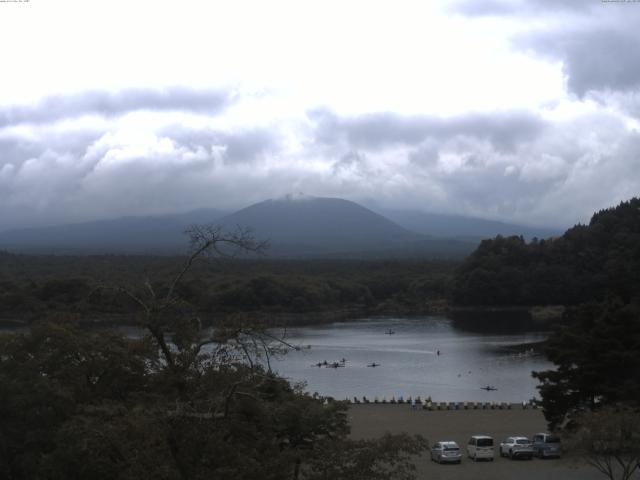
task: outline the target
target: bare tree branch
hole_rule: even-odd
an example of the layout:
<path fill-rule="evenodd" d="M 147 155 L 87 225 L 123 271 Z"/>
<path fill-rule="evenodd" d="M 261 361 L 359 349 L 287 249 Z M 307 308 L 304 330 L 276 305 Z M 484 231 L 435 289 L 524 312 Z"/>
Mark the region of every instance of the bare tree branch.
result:
<path fill-rule="evenodd" d="M 209 250 L 213 250 L 219 257 L 230 257 L 235 256 L 220 249 L 220 245 L 227 245 L 233 248 L 235 252 L 250 253 L 263 253 L 267 247 L 267 242 L 257 242 L 253 236 L 252 231 L 246 228 L 237 227 L 236 231 L 226 235 L 221 226 L 199 225 L 192 225 L 185 233 L 190 236 L 191 253 L 183 267 L 173 280 L 166 296 L 167 299 L 172 298 L 176 287 L 198 258 L 208 253 Z"/>
<path fill-rule="evenodd" d="M 156 295 L 154 290 L 148 278 L 146 278 L 144 283 L 150 293 L 152 298 L 155 299 L 156 299 Z"/>

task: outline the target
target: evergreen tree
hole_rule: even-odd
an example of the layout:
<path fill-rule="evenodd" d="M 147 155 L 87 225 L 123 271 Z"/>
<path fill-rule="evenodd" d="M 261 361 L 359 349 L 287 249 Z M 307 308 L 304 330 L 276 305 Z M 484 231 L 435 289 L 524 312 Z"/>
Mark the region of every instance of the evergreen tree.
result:
<path fill-rule="evenodd" d="M 562 426 L 567 420 L 571 421 L 578 413 L 613 404 L 627 404 L 640 407 L 640 307 L 636 304 L 624 304 L 618 299 L 601 304 L 588 304 L 568 310 L 565 314 L 566 325 L 562 326 L 550 337 L 547 352 L 549 358 L 557 367 L 553 370 L 532 373 L 534 377 L 542 381 L 539 387 L 545 416 L 551 428 Z"/>

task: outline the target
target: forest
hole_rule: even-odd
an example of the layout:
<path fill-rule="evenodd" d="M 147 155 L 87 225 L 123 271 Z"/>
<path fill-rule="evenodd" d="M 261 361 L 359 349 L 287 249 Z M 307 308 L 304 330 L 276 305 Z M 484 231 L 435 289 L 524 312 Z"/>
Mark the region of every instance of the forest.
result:
<path fill-rule="evenodd" d="M 245 260 L 238 258 L 198 262 L 179 286 L 180 294 L 196 308 L 206 324 L 231 313 L 242 313 L 265 316 L 277 316 L 284 313 L 293 314 L 294 321 L 304 322 L 306 317 L 315 318 L 312 314 L 336 316 L 342 311 L 352 314 L 429 312 L 444 308 L 448 297 L 452 275 L 456 264 L 448 261 L 410 260 L 365 261 L 361 260 Z M 42 256 L 20 255 L 0 252 L 0 320 L 27 323 L 46 314 L 61 312 L 74 315 L 86 322 L 127 322 L 127 317 L 135 308 L 130 299 L 107 287 L 130 286 L 145 280 L 160 289 L 167 279 L 183 261 L 182 257 L 108 255 L 98 256 Z"/>
<path fill-rule="evenodd" d="M 612 208 L 601 210 L 593 215 L 588 225 L 577 225 L 569 229 L 561 237 L 546 239 L 534 239 L 528 243 L 521 237 L 497 237 L 493 239 L 484 240 L 456 271 L 451 293 L 453 303 L 460 305 L 576 305 L 591 301 L 602 301 L 609 295 L 615 295 L 627 303 L 639 295 L 640 282 L 640 198 L 634 198 Z"/>
<path fill-rule="evenodd" d="M 199 307 L 188 301 L 181 286 L 195 265 L 208 253 L 226 244 L 246 252 L 259 252 L 261 244 L 245 233 L 227 234 L 215 228 L 194 228 L 191 234 L 192 251 L 170 275 L 136 283 L 97 287 L 96 292 L 109 291 L 130 301 L 124 305 L 131 320 L 146 334 L 132 338 L 108 328 L 80 329 L 76 316 L 58 309 L 44 315 L 22 332 L 0 334 L 0 478 L 12 479 L 128 479 L 147 478 L 170 479 L 230 478 L 239 479 L 412 479 L 415 468 L 409 458 L 427 448 L 422 436 L 388 435 L 376 440 L 351 441 L 346 414 L 347 404 L 305 393 L 302 385 L 291 384 L 271 371 L 267 357 L 294 347 L 252 319 L 239 319 L 211 330 L 199 320 Z M 88 284 L 76 280 L 36 289 L 43 302 L 57 301 L 68 307 L 87 295 Z M 81 263 L 73 266 L 80 272 L 85 265 Z M 28 269 L 20 272 L 28 279 Z"/>
<path fill-rule="evenodd" d="M 636 411 L 640 405 L 640 198 L 633 198 L 616 206 L 596 212 L 587 225 L 575 225 L 558 238 L 534 239 L 528 243 L 521 237 L 498 237 L 484 241 L 456 270 L 450 293 L 452 303 L 459 305 L 490 306 L 519 305 L 561 305 L 567 307 L 547 341 L 546 356 L 556 365 L 553 370 L 532 373 L 539 381 L 539 389 L 545 416 L 551 429 L 564 429 L 569 432 L 581 429 L 589 417 L 584 414 L 611 406 L 615 411 L 609 416 L 616 419 L 619 412 Z M 629 444 L 637 453 L 638 442 L 629 440 Z M 616 426 L 608 425 L 611 433 Z"/>

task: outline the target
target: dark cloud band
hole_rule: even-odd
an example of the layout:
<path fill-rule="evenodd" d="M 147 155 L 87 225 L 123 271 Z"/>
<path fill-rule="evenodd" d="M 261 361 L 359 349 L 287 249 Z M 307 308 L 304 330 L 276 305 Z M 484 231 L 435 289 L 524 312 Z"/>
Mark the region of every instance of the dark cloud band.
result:
<path fill-rule="evenodd" d="M 209 115 L 219 113 L 233 101 L 232 96 L 229 92 L 214 90 L 197 90 L 179 87 L 158 90 L 150 89 L 128 89 L 117 92 L 94 91 L 81 93 L 73 95 L 45 97 L 38 104 L 27 106 L 12 106 L 0 107 L 0 128 L 21 124 L 35 124 L 52 123 L 60 120 L 87 115 L 98 115 L 106 117 L 113 117 L 140 110 L 161 111 L 190 111 Z"/>
<path fill-rule="evenodd" d="M 392 113 L 376 113 L 353 117 L 339 117 L 327 110 L 316 110 L 309 113 L 309 117 L 316 123 L 316 137 L 319 142 L 326 144 L 345 142 L 352 148 L 380 148 L 392 145 L 403 145 L 410 146 L 419 144 L 428 139 L 444 140 L 459 136 L 467 136 L 491 142 L 498 151 L 512 151 L 517 144 L 534 139 L 542 133 L 546 127 L 546 123 L 535 114 L 523 111 L 498 112 L 493 114 L 471 114 L 448 118 L 429 116 L 403 116 Z"/>

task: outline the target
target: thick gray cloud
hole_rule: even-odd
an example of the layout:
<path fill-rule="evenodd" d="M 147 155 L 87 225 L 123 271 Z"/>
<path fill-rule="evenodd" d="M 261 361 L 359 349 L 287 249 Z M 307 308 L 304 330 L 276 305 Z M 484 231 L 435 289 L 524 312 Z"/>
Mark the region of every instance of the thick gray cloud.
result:
<path fill-rule="evenodd" d="M 338 178 L 345 173 L 352 176 L 355 175 L 360 177 L 368 175 L 368 163 L 366 155 L 357 151 L 349 151 L 343 155 L 336 161 L 332 164 L 332 173 Z"/>
<path fill-rule="evenodd" d="M 276 132 L 263 128 L 252 127 L 230 129 L 194 127 L 168 123 L 166 127 L 154 126 L 175 118 L 166 113 L 176 111 L 196 113 L 212 122 L 235 100 L 229 92 L 180 88 L 160 90 L 132 89 L 117 92 L 89 92 L 45 98 L 36 105 L 4 107 L 0 110 L 0 229 L 139 213 L 157 213 L 225 203 L 224 193 L 234 173 L 225 172 L 225 166 L 250 164 L 269 155 L 279 147 Z M 146 117 L 134 126 L 119 123 L 118 117 L 141 110 L 152 112 L 158 118 L 149 123 Z M 85 115 L 98 115 L 110 120 L 101 124 L 75 122 L 64 128 L 56 127 L 57 122 L 64 119 L 75 119 Z M 238 205 L 237 197 L 229 196 L 226 200 Z"/>
<path fill-rule="evenodd" d="M 342 140 L 355 147 L 379 148 L 391 145 L 416 145 L 428 139 L 443 140 L 459 136 L 466 136 L 489 141 L 498 151 L 512 151 L 520 143 L 535 140 L 546 128 L 545 122 L 534 114 L 523 111 L 500 112 L 492 114 L 470 114 L 447 118 L 432 116 L 403 116 L 388 112 L 368 114 L 356 117 L 340 118 L 326 110 L 316 110 L 308 113 L 317 126 L 317 140 L 322 143 L 333 144 Z"/>
<path fill-rule="evenodd" d="M 640 50 L 640 5 L 636 2 L 617 2 L 562 0 L 531 0 L 519 2 L 508 0 L 495 0 L 487 2 L 465 1 L 455 4 L 452 10 L 456 13 L 471 17 L 494 16 L 522 20 L 525 32 L 513 38 L 513 45 L 517 48 L 554 61 L 561 60 L 569 91 L 581 97 L 593 91 L 631 91 L 640 89 L 640 62 L 637 55 Z M 536 18 L 537 22 L 530 22 L 531 15 Z"/>
<path fill-rule="evenodd" d="M 640 48 L 640 8 L 636 8 L 639 13 L 631 14 L 635 21 L 630 23 L 628 19 L 621 20 L 614 26 L 598 25 L 591 28 L 575 29 L 552 32 L 534 33 L 518 39 L 516 43 L 522 47 L 532 49 L 541 55 L 562 60 L 570 91 L 582 97 L 591 91 L 605 90 L 614 91 L 628 91 L 640 88 L 640 62 L 638 55 Z"/>
<path fill-rule="evenodd" d="M 244 189 L 251 183 L 252 165 L 280 152 L 278 130 L 259 127 L 233 128 L 193 127 L 172 123 L 174 116 L 161 114 L 163 109 L 185 108 L 198 112 L 213 122 L 220 110 L 206 108 L 206 103 L 191 103 L 183 96 L 169 101 L 150 96 L 134 101 L 123 101 L 128 96 L 121 96 L 107 107 L 98 102 L 76 102 L 76 99 L 117 98 L 107 94 L 89 94 L 57 99 L 58 105 L 83 105 L 66 111 L 69 118 L 92 111 L 117 116 L 142 107 L 158 113 L 160 123 L 168 121 L 165 127 L 157 127 L 155 119 L 149 123 L 121 124 L 116 120 L 86 128 L 76 122 L 73 127 L 58 128 L 55 122 L 61 118 L 55 111 L 45 115 L 38 109 L 33 109 L 34 117 L 10 117 L 15 123 L 0 129 L 0 230 L 11 228 L 134 214 L 161 213 L 208 206 L 225 207 L 242 205 L 250 198 L 257 200 L 263 199 L 255 185 L 248 191 Z M 221 107 L 223 103 L 211 101 L 208 105 Z M 290 185 L 292 180 L 288 178 L 282 185 Z M 9 128 L 18 125 L 25 128 Z"/>
<path fill-rule="evenodd" d="M 101 137 L 105 132 L 101 130 L 79 129 L 71 129 L 64 132 L 43 132 L 36 135 L 0 134 L 0 170 L 4 164 L 11 164 L 16 167 L 28 160 L 39 156 L 47 150 L 53 152 L 80 157 L 85 153 L 87 146 Z"/>
<path fill-rule="evenodd" d="M 632 91 L 620 91 L 614 92 L 608 91 L 602 92 L 590 91 L 589 98 L 594 100 L 598 103 L 633 118 L 640 120 L 640 88 Z"/>
<path fill-rule="evenodd" d="M 87 115 L 98 115 L 106 117 L 112 117 L 140 110 L 163 111 L 188 111 L 206 114 L 216 114 L 231 103 L 232 97 L 229 92 L 212 90 L 197 90 L 179 87 L 158 90 L 152 89 L 128 89 L 117 92 L 94 91 L 81 93 L 73 95 L 62 95 L 46 97 L 34 105 L 0 106 L 0 129 L 10 125 L 51 123 L 59 120 Z"/>
<path fill-rule="evenodd" d="M 450 11 L 464 15 L 473 17 L 490 16 L 512 16 L 529 15 L 533 14 L 538 15 L 554 15 L 569 12 L 573 13 L 580 12 L 587 12 L 597 7 L 598 2 L 575 0 L 489 0 L 482 1 L 471 0 L 462 0 L 451 4 Z"/>
<path fill-rule="evenodd" d="M 429 140 L 421 143 L 419 147 L 413 149 L 408 153 L 408 158 L 411 163 L 420 166 L 433 166 L 437 164 L 439 157 L 439 151 L 440 143 L 436 140 Z"/>
<path fill-rule="evenodd" d="M 432 115 L 404 115 L 388 112 L 341 116 L 326 108 L 308 112 L 307 117 L 281 124 L 229 125 L 217 111 L 203 113 L 192 122 L 176 123 L 176 117 L 141 101 L 127 103 L 131 109 L 146 105 L 156 112 L 148 124 L 146 115 L 134 124 L 117 117 L 131 110 L 112 108 L 114 118 L 84 129 L 82 121 L 61 128 L 56 114 L 46 120 L 15 119 L 20 128 L 0 128 L 0 229 L 130 215 L 183 211 L 199 207 L 238 208 L 263 199 L 299 191 L 318 196 L 339 196 L 358 201 L 375 199 L 379 205 L 490 217 L 526 223 L 568 226 L 579 220 L 586 220 L 592 211 L 613 204 L 640 192 L 640 135 L 628 129 L 618 114 L 604 111 L 563 121 L 546 120 L 536 114 L 519 110 L 440 117 Z M 88 110 L 77 109 L 75 115 Z"/>
<path fill-rule="evenodd" d="M 169 138 L 192 149 L 204 148 L 209 150 L 216 147 L 220 148 L 224 161 L 232 163 L 250 163 L 264 156 L 279 151 L 279 139 L 276 131 L 265 128 L 251 128 L 230 132 L 209 128 L 191 129 L 178 125 L 173 125 L 160 130 L 160 134 Z"/>
<path fill-rule="evenodd" d="M 386 195 L 385 201 L 400 202 L 403 207 L 421 206 L 431 210 L 515 220 L 519 222 L 567 226 L 579 220 L 585 221 L 593 211 L 640 193 L 640 176 L 636 173 L 640 162 L 640 154 L 633 150 L 640 140 L 640 135 L 628 130 L 616 114 L 596 113 L 551 123 L 523 112 L 504 112 L 493 115 L 464 115 L 447 119 L 382 114 L 342 117 L 325 110 L 310 114 L 316 125 L 315 137 L 324 154 L 334 157 L 333 172 L 340 184 L 357 190 L 359 184 L 377 184 L 377 202 Z"/>

